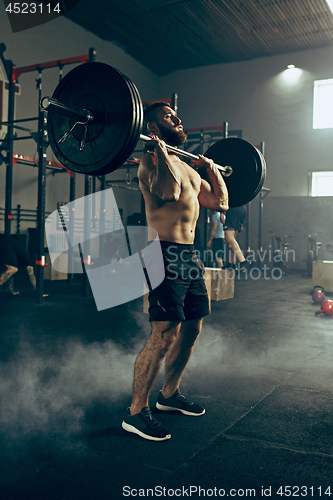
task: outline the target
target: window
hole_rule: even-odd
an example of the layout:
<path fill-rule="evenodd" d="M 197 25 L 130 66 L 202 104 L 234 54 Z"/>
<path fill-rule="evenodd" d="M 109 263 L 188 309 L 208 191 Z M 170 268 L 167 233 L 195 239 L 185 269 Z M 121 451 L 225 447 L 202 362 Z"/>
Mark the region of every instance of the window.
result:
<path fill-rule="evenodd" d="M 333 172 L 329 171 L 325 172 L 311 172 L 311 196 L 315 197 L 320 196 L 333 196 Z"/>
<path fill-rule="evenodd" d="M 326 79 L 324 80 L 319 80 L 314 82 L 314 96 L 313 119 L 313 129 L 333 128 L 333 79 Z"/>

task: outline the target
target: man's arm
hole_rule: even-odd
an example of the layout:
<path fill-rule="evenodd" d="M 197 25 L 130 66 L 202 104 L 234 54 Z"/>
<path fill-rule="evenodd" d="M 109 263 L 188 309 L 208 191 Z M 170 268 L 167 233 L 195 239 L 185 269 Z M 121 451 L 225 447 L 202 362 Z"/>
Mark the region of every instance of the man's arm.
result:
<path fill-rule="evenodd" d="M 199 155 L 199 160 L 191 160 L 196 168 L 205 167 L 207 171 L 209 182 L 202 179 L 200 192 L 198 198 L 200 205 L 206 208 L 217 211 L 228 210 L 229 207 L 228 202 L 228 191 L 223 178 L 219 171 L 214 164 L 213 160 L 206 158 L 203 156 Z"/>
<path fill-rule="evenodd" d="M 157 136 L 153 136 L 153 140 L 149 141 L 149 147 L 155 149 L 145 154 L 141 160 L 139 172 L 139 180 L 147 186 L 151 193 L 165 201 L 178 201 L 181 191 L 181 178 L 179 173 L 171 161 L 166 147 L 164 141 L 160 140 Z"/>

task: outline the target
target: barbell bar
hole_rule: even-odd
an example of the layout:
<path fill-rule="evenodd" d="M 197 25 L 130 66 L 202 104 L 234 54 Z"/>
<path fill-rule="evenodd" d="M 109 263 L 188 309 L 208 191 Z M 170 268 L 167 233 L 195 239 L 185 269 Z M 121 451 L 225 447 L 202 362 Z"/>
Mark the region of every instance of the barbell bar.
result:
<path fill-rule="evenodd" d="M 93 62 L 82 64 L 71 71 L 61 80 L 51 97 L 43 97 L 40 104 L 41 108 L 48 111 L 48 139 L 54 154 L 60 162 L 70 170 L 80 173 L 92 175 L 102 175 L 112 172 L 125 163 L 132 153 L 139 139 L 148 142 L 152 138 L 142 134 L 143 112 L 142 102 L 138 90 L 130 79 L 114 68 L 106 64 Z M 229 206 L 239 206 L 248 203 L 259 193 L 265 179 L 266 167 L 264 158 L 260 151 L 248 142 L 238 138 L 229 138 L 217 142 L 206 151 L 204 155 L 212 159 L 225 179 L 229 194 Z M 200 157 L 172 146 L 167 145 L 167 149 L 196 160 Z"/>
<path fill-rule="evenodd" d="M 86 126 L 93 122 L 94 117 L 92 112 L 83 108 L 81 110 L 70 107 L 48 96 L 46 96 L 41 99 L 40 107 L 44 110 L 60 114 L 76 121 L 74 126 L 78 124 Z M 170 145 L 166 144 L 167 149 L 181 155 L 192 159 L 199 160 L 200 157 L 189 152 Z M 227 177 L 232 174 L 232 167 L 228 166 L 222 166 L 214 163 L 215 167 L 222 172 L 223 176 Z M 146 135 L 140 134 L 140 139 L 145 142 L 149 142 L 153 139 Z M 69 135 L 70 131 L 58 140 L 64 142 Z M 80 151 L 83 151 L 83 146 Z"/>

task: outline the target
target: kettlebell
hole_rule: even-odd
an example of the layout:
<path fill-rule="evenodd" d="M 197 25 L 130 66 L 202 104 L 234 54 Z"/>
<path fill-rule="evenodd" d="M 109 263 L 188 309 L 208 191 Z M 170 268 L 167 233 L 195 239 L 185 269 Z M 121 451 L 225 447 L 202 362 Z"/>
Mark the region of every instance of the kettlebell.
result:
<path fill-rule="evenodd" d="M 324 313 L 331 316 L 333 315 L 333 301 L 331 300 L 326 300 L 322 303 L 321 310 L 316 313 L 316 315 L 319 315 L 320 313 Z"/>
<path fill-rule="evenodd" d="M 313 302 L 322 304 L 325 300 L 325 297 L 324 288 L 320 286 L 315 286 L 313 289 L 312 298 Z"/>

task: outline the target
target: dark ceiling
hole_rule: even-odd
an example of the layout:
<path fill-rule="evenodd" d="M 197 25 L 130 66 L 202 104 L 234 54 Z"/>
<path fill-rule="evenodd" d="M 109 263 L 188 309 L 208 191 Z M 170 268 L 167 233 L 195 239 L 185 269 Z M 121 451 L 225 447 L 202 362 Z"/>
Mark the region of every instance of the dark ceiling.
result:
<path fill-rule="evenodd" d="M 116 0 L 79 0 L 77 6 L 67 14 L 68 18 L 104 40 L 109 41 L 123 48 L 128 54 L 158 75 L 162 76 L 174 71 L 208 65 L 240 61 L 324 47 L 333 45 L 333 15 L 325 0 Z"/>

